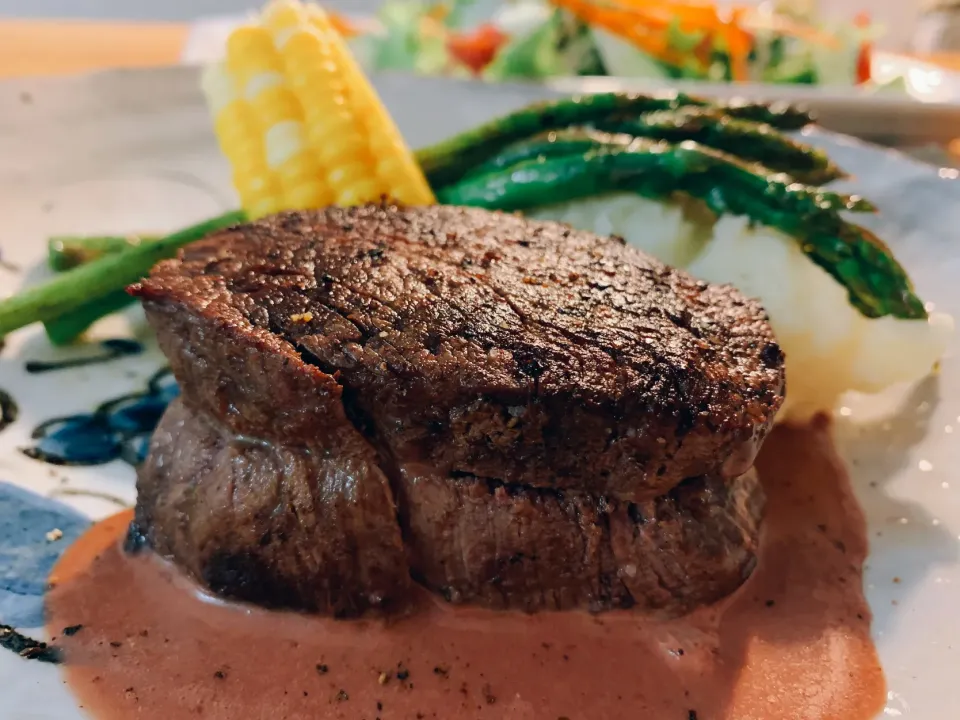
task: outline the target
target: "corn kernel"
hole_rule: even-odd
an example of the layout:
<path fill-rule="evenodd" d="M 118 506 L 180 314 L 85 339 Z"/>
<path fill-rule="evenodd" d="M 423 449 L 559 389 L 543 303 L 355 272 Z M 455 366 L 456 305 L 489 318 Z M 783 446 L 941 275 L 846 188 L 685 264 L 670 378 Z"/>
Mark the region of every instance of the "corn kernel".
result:
<path fill-rule="evenodd" d="M 220 145 L 234 169 L 234 182 L 248 215 L 257 217 L 284 209 L 319 207 L 335 202 L 346 205 L 375 201 L 384 193 L 411 204 L 433 202 L 433 197 L 417 163 L 332 22 L 321 8 L 292 0 L 278 0 L 267 5 L 259 22 L 237 29 L 228 39 L 225 63 L 208 68 L 204 75 L 203 85 Z"/>

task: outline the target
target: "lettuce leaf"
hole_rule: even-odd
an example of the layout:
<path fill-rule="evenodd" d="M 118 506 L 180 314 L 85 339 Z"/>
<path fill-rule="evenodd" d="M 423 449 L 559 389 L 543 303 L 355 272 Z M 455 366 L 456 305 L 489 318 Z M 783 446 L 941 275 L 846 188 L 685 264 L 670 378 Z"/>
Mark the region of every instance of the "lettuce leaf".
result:
<path fill-rule="evenodd" d="M 370 50 L 367 54 L 371 70 L 399 70 L 414 71 L 422 43 L 419 24 L 429 8 L 426 3 L 413 0 L 389 0 L 381 6 L 377 16 L 383 27 L 384 32 L 372 38 Z"/>
<path fill-rule="evenodd" d="M 526 34 L 514 38 L 504 46 L 484 73 L 485 78 L 493 81 L 519 78 L 526 79 L 540 79 L 557 76 L 606 74 L 591 32 L 581 21 L 560 10 L 555 10 L 544 22 Z"/>

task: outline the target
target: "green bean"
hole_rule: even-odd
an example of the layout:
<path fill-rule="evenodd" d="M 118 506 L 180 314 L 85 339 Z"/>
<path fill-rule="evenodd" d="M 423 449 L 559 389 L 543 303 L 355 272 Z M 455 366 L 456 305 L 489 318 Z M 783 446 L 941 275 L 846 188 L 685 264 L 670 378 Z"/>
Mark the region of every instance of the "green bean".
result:
<path fill-rule="evenodd" d="M 660 181 L 666 194 L 678 184 L 677 174 L 682 171 L 691 172 L 701 171 L 704 165 L 691 155 L 682 159 L 682 167 L 674 147 L 666 143 L 638 138 L 625 147 L 609 147 L 584 153 L 531 159 L 501 171 L 471 177 L 439 191 L 438 200 L 443 203 L 512 211 L 552 204 L 617 190 L 630 190 L 635 179 L 642 176 L 652 182 Z"/>
<path fill-rule="evenodd" d="M 44 324 L 46 334 L 51 343 L 56 346 L 62 346 L 72 343 L 85 333 L 94 323 L 106 316 L 119 311 L 134 303 L 136 299 L 127 293 L 125 289 L 120 289 L 81 305 Z"/>
<path fill-rule="evenodd" d="M 48 240 L 48 263 L 51 269 L 57 272 L 62 272 L 111 254 L 139 245 L 144 240 L 156 240 L 156 236 L 127 235 L 129 236 L 54 236 Z"/>
<path fill-rule="evenodd" d="M 502 152 L 481 165 L 466 177 L 472 178 L 514 167 L 528 161 L 562 156 L 566 158 L 593 151 L 626 149 L 636 142 L 642 148 L 642 140 L 626 133 L 606 133 L 585 128 L 574 128 L 569 130 L 549 132 L 507 147 Z M 875 205 L 860 197 L 802 185 L 781 174 L 774 173 L 764 166 L 756 163 L 746 163 L 731 155 L 697 145 L 697 152 L 712 154 L 716 173 L 727 173 L 737 178 L 740 183 L 750 184 L 753 192 L 766 193 L 788 192 L 790 202 L 796 202 L 796 212 L 809 212 L 811 207 L 859 212 L 875 212 Z M 549 200 L 548 191 L 543 200 Z"/>
<path fill-rule="evenodd" d="M 156 262 L 174 255 L 179 248 L 203 237 L 208 233 L 243 221 L 244 215 L 239 211 L 235 211 L 190 227 L 156 241 L 127 249 L 114 255 L 106 256 L 63 273 L 43 284 L 29 288 L 0 303 L 0 336 L 35 322 L 50 322 L 90 302 L 100 299 L 137 281 L 147 274 Z"/>
<path fill-rule="evenodd" d="M 781 130 L 800 130 L 814 121 L 813 115 L 803 107 L 784 102 L 769 103 L 740 100 L 736 100 L 718 105 L 731 117 L 767 124 Z"/>
<path fill-rule="evenodd" d="M 792 177 L 781 173 L 771 173 L 769 169 L 760 164 L 745 162 L 730 154 L 689 141 L 684 141 L 675 146 L 680 154 L 690 152 L 698 156 L 705 155 L 711 157 L 710 178 L 717 185 L 730 183 L 743 192 L 769 198 L 799 217 L 807 217 L 829 211 L 875 212 L 876 208 L 871 202 L 858 195 L 849 195 L 795 182 Z"/>
<path fill-rule="evenodd" d="M 416 156 L 432 187 L 439 188 L 462 177 L 469 169 L 493 155 L 510 143 L 544 131 L 578 125 L 590 125 L 611 117 L 629 117 L 651 112 L 676 109 L 687 106 L 710 106 L 709 101 L 680 93 L 648 94 L 624 93 L 602 93 L 533 104 L 462 133 L 432 146 L 417 151 Z M 810 122 L 809 114 L 791 106 L 769 107 L 761 104 L 738 102 L 725 105 L 713 105 L 737 117 L 761 120 L 775 126 L 794 129 Z"/>
<path fill-rule="evenodd" d="M 909 276 L 890 251 L 876 235 L 866 228 L 846 221 L 836 213 L 823 213 L 805 218 L 786 211 L 778 210 L 746 193 L 727 192 L 725 201 L 732 212 L 748 216 L 762 223 L 780 230 L 796 239 L 807 256 L 847 289 L 849 300 L 864 316 L 874 318 L 889 315 L 904 319 L 925 319 L 927 313 L 922 301 L 915 295 Z"/>
<path fill-rule="evenodd" d="M 626 146 L 614 146 L 582 154 L 530 160 L 502 171 L 469 178 L 438 193 L 442 202 L 506 210 L 522 210 L 617 190 L 633 192 L 659 200 L 679 191 L 701 199 L 715 212 L 737 214 L 782 231 L 797 240 L 805 253 L 846 288 L 851 302 L 866 317 L 889 315 L 911 319 L 927 317 L 922 303 L 915 295 L 905 272 L 892 255 L 872 233 L 843 219 L 834 207 L 824 201 L 822 191 L 773 177 L 764 178 L 726 155 L 689 141 L 676 145 L 639 138 Z"/>
<path fill-rule="evenodd" d="M 588 129 L 582 128 L 573 128 L 562 131 L 549 131 L 509 145 L 500 152 L 474 168 L 465 177 L 476 177 L 506 169 L 524 162 L 541 158 L 576 155 L 599 149 L 604 145 L 632 142 L 633 138 L 629 135 L 612 133 L 602 136 Z"/>
<path fill-rule="evenodd" d="M 697 107 L 685 107 L 675 110 L 650 113 L 634 117 L 603 120 L 596 123 L 597 129 L 677 142 L 689 139 L 745 159 L 762 163 L 765 167 L 785 173 L 806 184 L 824 184 L 845 175 L 823 151 L 793 139 L 767 124 L 732 117 L 717 108 Z"/>

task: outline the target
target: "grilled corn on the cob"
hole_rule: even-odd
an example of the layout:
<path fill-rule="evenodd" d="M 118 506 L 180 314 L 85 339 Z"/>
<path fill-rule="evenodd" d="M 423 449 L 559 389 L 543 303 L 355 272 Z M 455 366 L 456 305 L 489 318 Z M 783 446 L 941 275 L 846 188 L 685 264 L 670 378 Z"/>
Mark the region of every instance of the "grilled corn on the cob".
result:
<path fill-rule="evenodd" d="M 432 192 L 410 150 L 326 13 L 319 6 L 303 4 L 294 0 L 280 0 L 267 6 L 258 22 L 236 29 L 228 39 L 225 62 L 206 69 L 203 86 L 222 150 L 232 165 L 234 183 L 245 211 L 252 219 L 283 210 L 319 207 L 331 204 L 352 205 L 378 200 L 383 195 L 409 205 L 434 203 Z"/>

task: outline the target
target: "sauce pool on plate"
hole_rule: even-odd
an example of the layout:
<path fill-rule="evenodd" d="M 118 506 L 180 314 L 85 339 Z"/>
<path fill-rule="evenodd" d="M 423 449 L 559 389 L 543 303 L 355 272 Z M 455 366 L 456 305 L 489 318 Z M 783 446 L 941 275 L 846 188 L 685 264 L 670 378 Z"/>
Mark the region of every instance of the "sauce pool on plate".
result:
<path fill-rule="evenodd" d="M 759 562 L 749 581 L 730 599 L 675 620 L 661 620 L 623 611 L 598 615 L 576 612 L 527 615 L 449 606 L 425 593 L 417 611 L 403 618 L 343 621 L 222 603 L 202 594 L 172 567 L 148 553 L 126 555 L 120 545 L 131 515 L 121 514 L 98 525 L 67 551 L 51 575 L 52 589 L 47 597 L 48 630 L 66 655 L 65 676 L 85 709 L 102 720 L 204 717 L 209 719 L 412 718 L 534 720 L 674 719 L 679 720 L 768 720 L 790 718 L 868 720 L 882 709 L 886 685 L 870 635 L 870 613 L 862 592 L 862 566 L 867 550 L 865 522 L 832 444 L 827 421 L 801 429 L 777 428 L 766 442 L 757 463 L 769 499 Z"/>

